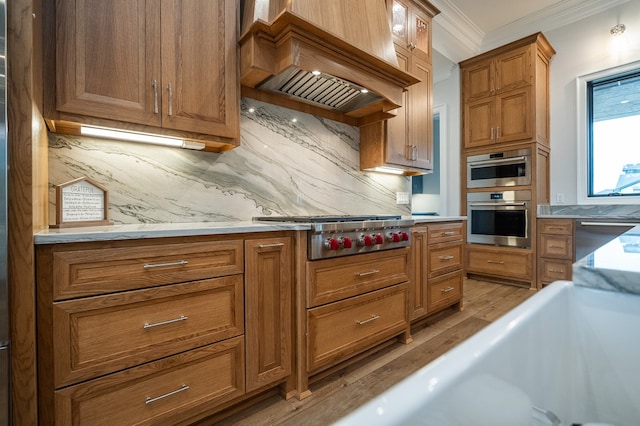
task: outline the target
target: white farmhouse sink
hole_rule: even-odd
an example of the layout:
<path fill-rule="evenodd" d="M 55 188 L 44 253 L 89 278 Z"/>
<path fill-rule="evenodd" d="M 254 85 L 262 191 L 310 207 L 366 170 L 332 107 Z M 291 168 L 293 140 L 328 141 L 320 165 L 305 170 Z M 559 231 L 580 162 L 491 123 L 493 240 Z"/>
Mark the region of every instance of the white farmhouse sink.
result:
<path fill-rule="evenodd" d="M 597 422 L 622 426 L 640 424 L 640 296 L 577 286 L 570 282 L 556 282 L 538 293 L 510 312 L 455 348 L 341 420 L 337 425 L 510 425 L 549 425 Z"/>

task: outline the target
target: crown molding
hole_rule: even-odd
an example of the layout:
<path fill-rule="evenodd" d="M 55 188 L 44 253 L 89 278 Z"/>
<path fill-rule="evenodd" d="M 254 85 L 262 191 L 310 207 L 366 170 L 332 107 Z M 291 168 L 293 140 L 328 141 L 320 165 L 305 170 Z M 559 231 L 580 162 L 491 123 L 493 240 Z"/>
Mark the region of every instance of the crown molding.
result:
<path fill-rule="evenodd" d="M 448 0 L 431 0 L 430 2 L 442 12 L 433 18 L 433 48 L 444 55 L 448 59 L 456 63 L 462 60 L 480 53 L 482 41 L 485 35 L 475 24 L 454 5 Z"/>
<path fill-rule="evenodd" d="M 631 0 L 567 0 L 548 7 L 510 23 L 487 34 L 483 40 L 481 45 L 482 51 L 487 51 L 505 44 L 519 38 L 540 31 L 550 31 L 568 25 L 622 4 L 629 2 Z"/>
<path fill-rule="evenodd" d="M 512 22 L 498 29 L 486 34 L 471 21 L 467 16 L 448 0 L 431 0 L 430 2 L 442 12 L 433 18 L 433 48 L 440 52 L 448 59 L 455 63 L 500 46 L 517 39 L 539 31 L 549 31 L 578 21 L 611 8 L 628 2 L 631 0 L 565 0 L 534 13 Z"/>

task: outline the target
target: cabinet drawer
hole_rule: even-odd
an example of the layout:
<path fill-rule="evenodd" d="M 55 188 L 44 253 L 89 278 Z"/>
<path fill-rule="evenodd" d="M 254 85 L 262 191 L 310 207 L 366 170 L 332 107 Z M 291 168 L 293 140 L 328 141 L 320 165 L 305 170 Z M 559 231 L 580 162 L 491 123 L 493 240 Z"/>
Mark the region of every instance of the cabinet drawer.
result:
<path fill-rule="evenodd" d="M 539 227 L 539 232 L 543 233 L 559 235 L 573 235 L 573 221 L 568 219 L 567 220 L 549 219 L 542 219 L 538 221 Z"/>
<path fill-rule="evenodd" d="M 54 370 L 56 387 L 71 384 L 79 380 L 91 378 L 231 337 L 243 334 L 244 329 L 243 306 L 243 284 L 242 275 L 231 276 L 189 283 L 54 303 L 53 313 Z"/>
<path fill-rule="evenodd" d="M 569 260 L 573 259 L 573 239 L 571 235 L 560 235 L 540 234 L 540 249 L 541 251 L 540 256 L 545 257 L 550 257 L 558 259 L 564 259 Z"/>
<path fill-rule="evenodd" d="M 308 344 L 308 355 L 307 366 L 309 371 L 334 363 L 359 352 L 405 330 L 408 326 L 407 303 L 407 284 L 402 284 L 320 307 L 308 310 L 307 316 Z"/>
<path fill-rule="evenodd" d="M 462 235 L 463 231 L 463 225 L 460 221 L 455 223 L 449 223 L 433 225 L 428 225 L 428 244 L 436 244 L 444 242 L 455 241 L 461 241 L 463 237 Z"/>
<path fill-rule="evenodd" d="M 60 390 L 55 392 L 56 414 L 56 424 L 74 424 L 79 425 L 176 424 L 180 419 L 191 415 L 242 395 L 244 391 L 244 362 L 243 339 L 239 337 L 147 364 L 128 370 Z"/>
<path fill-rule="evenodd" d="M 462 296 L 463 275 L 462 271 L 457 271 L 432 280 L 429 283 L 429 288 L 428 311 L 431 312 L 434 310 L 451 305 L 457 302 L 461 299 Z"/>
<path fill-rule="evenodd" d="M 392 285 L 409 281 L 409 248 L 403 248 L 367 254 L 354 257 L 347 256 L 338 258 L 307 262 L 308 290 L 307 308 L 335 301 Z"/>
<path fill-rule="evenodd" d="M 526 280 L 531 280 L 532 276 L 532 263 L 531 259 L 532 255 L 530 251 L 521 251 L 514 249 L 473 248 L 468 248 L 467 253 L 467 272 L 485 274 L 496 276 Z"/>
<path fill-rule="evenodd" d="M 184 243 L 67 251 L 58 251 L 53 253 L 53 274 L 54 300 L 58 300 L 161 285 L 177 283 L 242 273 L 243 269 L 243 241 L 228 241 L 226 242 L 206 242 Z"/>
<path fill-rule="evenodd" d="M 552 282 L 558 280 L 571 280 L 572 276 L 572 260 L 564 260 L 540 259 L 541 264 L 539 269 L 541 276 L 539 280 L 546 282 Z"/>
<path fill-rule="evenodd" d="M 461 269 L 462 265 L 462 243 L 443 243 L 445 244 L 434 245 L 430 245 L 427 250 L 428 254 L 428 259 L 429 277 L 432 277 Z"/>

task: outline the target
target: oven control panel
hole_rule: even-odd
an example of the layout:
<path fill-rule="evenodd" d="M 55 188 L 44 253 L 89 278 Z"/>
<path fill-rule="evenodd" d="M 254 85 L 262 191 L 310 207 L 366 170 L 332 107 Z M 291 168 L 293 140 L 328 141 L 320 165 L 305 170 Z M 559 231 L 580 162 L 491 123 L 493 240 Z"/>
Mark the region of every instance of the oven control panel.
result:
<path fill-rule="evenodd" d="M 322 232 L 311 234 L 309 241 L 309 247 L 308 254 L 309 260 L 313 260 L 364 253 L 375 251 L 386 250 L 410 246 L 410 229 L 391 227 L 387 229 L 367 229 L 343 231 L 338 230 L 330 232 Z"/>

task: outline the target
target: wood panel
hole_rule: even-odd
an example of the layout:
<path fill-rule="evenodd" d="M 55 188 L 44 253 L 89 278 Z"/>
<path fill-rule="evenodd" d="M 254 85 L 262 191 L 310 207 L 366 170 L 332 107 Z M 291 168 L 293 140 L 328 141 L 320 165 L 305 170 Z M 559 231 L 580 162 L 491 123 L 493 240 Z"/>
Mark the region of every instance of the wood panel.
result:
<path fill-rule="evenodd" d="M 102 294 L 115 291 L 129 290 L 156 285 L 168 284 L 241 273 L 243 272 L 243 240 L 218 242 L 197 242 L 166 244 L 152 244 L 127 247 L 92 248 L 83 250 L 55 250 L 53 254 L 53 272 L 54 300 L 61 300 L 66 298 Z"/>
<path fill-rule="evenodd" d="M 331 302 L 373 290 L 404 282 L 409 280 L 409 248 L 396 249 L 398 250 L 377 252 L 360 255 L 356 258 L 352 257 L 342 257 L 317 261 L 307 262 L 307 274 L 308 280 L 307 297 L 307 307 L 312 307 Z"/>
<path fill-rule="evenodd" d="M 430 278 L 457 270 L 462 269 L 463 255 L 462 256 L 463 246 L 461 242 L 452 242 L 448 243 L 443 243 L 435 245 L 429 245 L 427 252 L 428 260 L 428 276 Z"/>
<path fill-rule="evenodd" d="M 246 361 L 246 388 L 248 392 L 281 381 L 291 374 L 293 361 L 292 324 L 293 275 L 292 238 L 266 238 L 245 241 L 246 266 L 245 270 Z"/>
<path fill-rule="evenodd" d="M 172 416 L 188 411 L 195 412 L 206 409 L 212 405 L 233 399 L 244 394 L 244 360 L 243 339 L 239 337 L 199 349 L 187 352 L 108 376 L 56 391 L 56 424 L 64 425 L 71 424 L 103 425 L 126 424 L 175 424 L 177 418 Z"/>
<path fill-rule="evenodd" d="M 409 311 L 410 321 L 419 318 L 427 314 L 428 304 L 428 276 L 429 272 L 428 251 L 427 243 L 428 241 L 428 231 L 426 226 L 413 227 L 411 235 L 412 240 L 411 253 L 412 276 L 411 274 L 409 297 Z"/>
<path fill-rule="evenodd" d="M 244 319 L 242 315 L 244 304 L 242 274 L 227 277 L 109 295 L 99 296 L 55 303 L 53 307 L 53 349 L 55 384 L 57 388 L 77 382 L 218 341 L 244 334 Z"/>
<path fill-rule="evenodd" d="M 473 245 L 467 245 L 466 271 L 472 273 L 485 274 L 489 276 L 502 277 L 526 281 L 531 281 L 533 277 L 533 262 L 531 250 L 503 248 L 498 248 L 489 246 Z"/>
<path fill-rule="evenodd" d="M 461 270 L 440 276 L 429 281 L 429 312 L 432 313 L 439 309 L 444 308 L 460 300 L 462 296 L 463 272 Z"/>
<path fill-rule="evenodd" d="M 11 348 L 11 377 L 13 385 L 11 397 L 13 425 L 38 425 L 37 392 L 35 304 L 35 264 L 32 235 L 48 226 L 48 205 L 47 201 L 48 181 L 47 157 L 48 151 L 47 132 L 40 114 L 40 105 L 42 97 L 41 69 L 42 59 L 42 29 L 43 4 L 29 0 L 14 0 L 7 9 L 7 49 L 11 54 L 11 59 L 7 64 L 7 97 L 8 110 L 7 125 L 10 130 L 7 146 L 8 156 L 8 228 L 8 277 Z"/>

